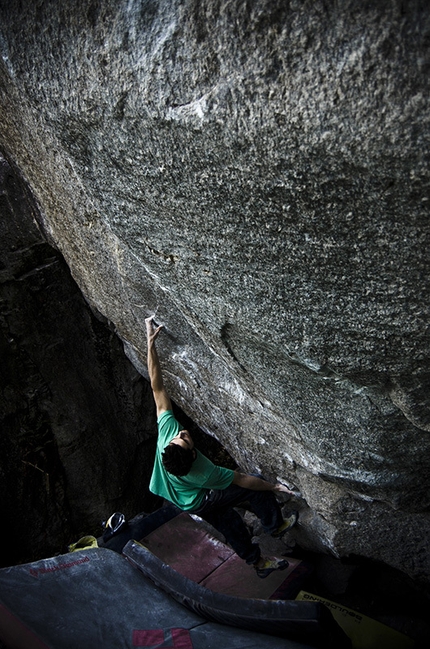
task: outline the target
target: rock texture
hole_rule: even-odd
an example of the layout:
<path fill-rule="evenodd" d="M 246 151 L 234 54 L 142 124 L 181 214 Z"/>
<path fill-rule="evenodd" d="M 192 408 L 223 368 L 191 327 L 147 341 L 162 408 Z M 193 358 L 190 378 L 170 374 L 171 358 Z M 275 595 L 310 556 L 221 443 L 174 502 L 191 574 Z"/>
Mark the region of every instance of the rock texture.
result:
<path fill-rule="evenodd" d="M 416 0 L 362 1 L 206 0 L 111 0 L 0 2 L 1 46 L 0 83 L 1 147 L 24 176 L 40 208 L 45 235 L 60 248 L 87 300 L 113 323 L 136 367 L 145 373 L 144 317 L 154 311 L 167 328 L 159 343 L 168 387 L 173 397 L 196 422 L 221 441 L 245 469 L 257 469 L 299 486 L 309 507 L 302 520 L 300 541 L 341 554 L 357 553 L 387 561 L 418 578 L 429 578 L 430 484 L 429 239 L 429 6 Z"/>
<path fill-rule="evenodd" d="M 0 155 L 0 344 L 1 364 L 0 387 L 0 514 L 3 535 L 0 566 L 56 554 L 81 535 L 101 529 L 100 522 L 116 510 L 125 511 L 129 516 L 150 506 L 147 486 L 149 478 L 148 456 L 152 458 L 154 447 L 152 432 L 155 424 L 155 413 L 149 387 L 125 357 L 120 341 L 104 322 L 91 313 L 60 254 L 45 242 L 33 218 L 37 211 L 16 174 Z"/>

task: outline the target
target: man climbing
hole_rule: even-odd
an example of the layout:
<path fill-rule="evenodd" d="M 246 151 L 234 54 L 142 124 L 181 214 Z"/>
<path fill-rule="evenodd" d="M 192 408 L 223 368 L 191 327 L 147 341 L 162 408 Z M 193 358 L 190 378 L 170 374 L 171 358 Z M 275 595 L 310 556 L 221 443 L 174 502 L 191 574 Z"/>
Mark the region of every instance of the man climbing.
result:
<path fill-rule="evenodd" d="M 254 544 L 241 516 L 233 507 L 245 502 L 260 519 L 264 529 L 274 537 L 279 538 L 297 522 L 297 513 L 293 512 L 284 520 L 274 492 L 293 493 L 281 484 L 272 484 L 258 477 L 215 465 L 195 448 L 193 440 L 189 432 L 183 429 L 173 415 L 171 401 L 164 387 L 155 341 L 163 326 L 155 326 L 153 315 L 145 320 L 147 333 L 148 370 L 157 411 L 158 437 L 156 455 L 150 486 L 152 492 L 168 500 L 182 510 L 198 515 L 223 534 L 236 553 L 249 564 L 253 565 L 259 577 L 264 578 L 275 570 L 288 568 L 288 562 L 284 559 L 262 557 L 258 544 Z"/>

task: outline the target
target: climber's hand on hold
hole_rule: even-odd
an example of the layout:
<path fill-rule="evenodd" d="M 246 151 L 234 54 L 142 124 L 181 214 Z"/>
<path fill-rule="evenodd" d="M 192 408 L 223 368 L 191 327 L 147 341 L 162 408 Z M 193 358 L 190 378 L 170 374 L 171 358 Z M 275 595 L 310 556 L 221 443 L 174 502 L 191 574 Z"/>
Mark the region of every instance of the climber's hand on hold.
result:
<path fill-rule="evenodd" d="M 291 490 L 284 485 L 280 483 L 274 484 L 273 491 L 281 493 L 285 493 L 291 495 L 295 495 L 295 492 Z"/>
<path fill-rule="evenodd" d="M 154 315 L 151 316 L 145 319 L 147 338 L 148 345 L 151 345 L 156 339 L 160 331 L 163 327 L 163 325 L 160 325 L 154 329 Z"/>

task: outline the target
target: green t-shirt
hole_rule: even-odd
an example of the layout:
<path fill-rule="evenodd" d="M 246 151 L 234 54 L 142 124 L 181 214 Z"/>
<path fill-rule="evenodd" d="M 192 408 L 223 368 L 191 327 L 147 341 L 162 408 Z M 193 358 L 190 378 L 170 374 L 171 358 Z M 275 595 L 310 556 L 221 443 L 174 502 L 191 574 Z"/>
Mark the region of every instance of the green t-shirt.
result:
<path fill-rule="evenodd" d="M 162 413 L 158 419 L 158 435 L 156 455 L 150 485 L 150 491 L 170 501 L 180 509 L 190 511 L 198 508 L 208 490 L 213 489 L 224 489 L 232 483 L 234 474 L 232 470 L 215 465 L 196 449 L 197 456 L 190 471 L 186 476 L 178 477 L 173 475 L 166 471 L 162 463 L 161 454 L 169 443 L 183 428 L 174 417 L 173 412 L 169 410 Z"/>

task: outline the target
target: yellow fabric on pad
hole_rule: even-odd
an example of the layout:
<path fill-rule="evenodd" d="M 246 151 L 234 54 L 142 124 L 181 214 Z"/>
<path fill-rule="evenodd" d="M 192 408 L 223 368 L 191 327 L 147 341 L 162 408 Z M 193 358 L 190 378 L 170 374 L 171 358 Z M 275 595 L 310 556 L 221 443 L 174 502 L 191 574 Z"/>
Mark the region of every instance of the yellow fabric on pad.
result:
<path fill-rule="evenodd" d="M 342 628 L 346 634 L 351 640 L 353 649 L 411 649 L 414 645 L 414 641 L 410 638 L 394 629 L 362 614 L 337 603 L 305 591 L 300 591 L 295 600 L 301 601 L 320 602 L 327 606 L 335 619 Z"/>
<path fill-rule="evenodd" d="M 93 548 L 98 547 L 97 539 L 93 536 L 84 536 L 75 543 L 68 546 L 69 552 L 73 552 L 78 551 L 85 550 Z"/>

